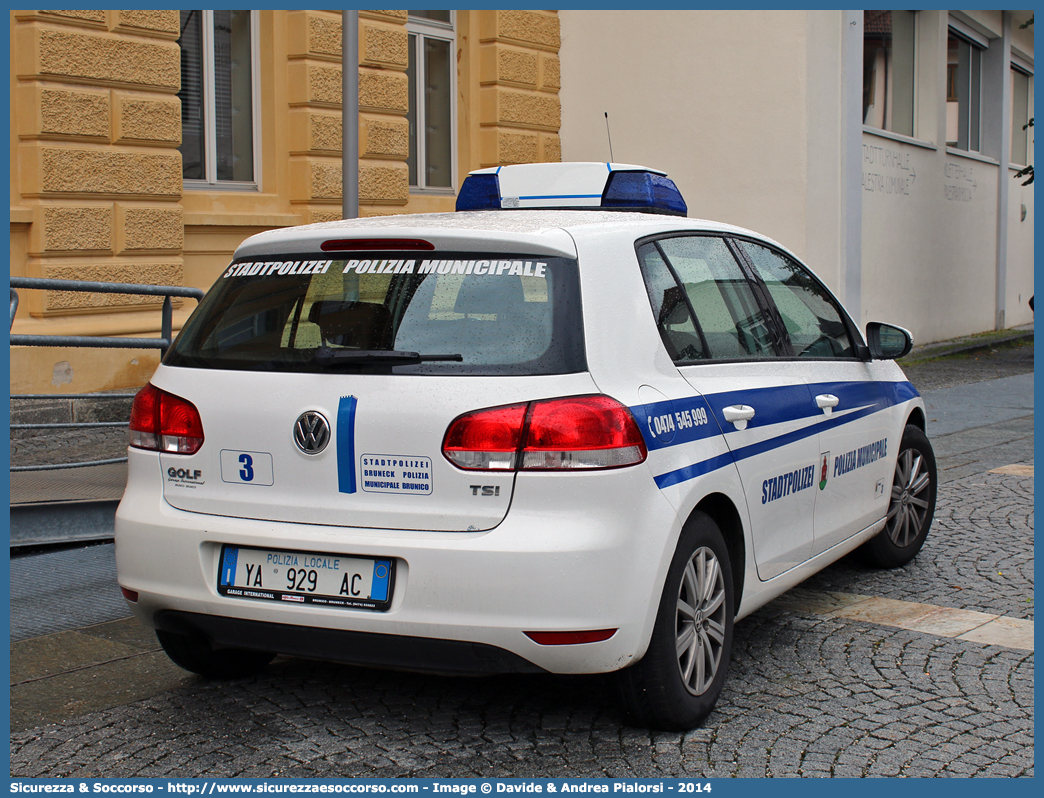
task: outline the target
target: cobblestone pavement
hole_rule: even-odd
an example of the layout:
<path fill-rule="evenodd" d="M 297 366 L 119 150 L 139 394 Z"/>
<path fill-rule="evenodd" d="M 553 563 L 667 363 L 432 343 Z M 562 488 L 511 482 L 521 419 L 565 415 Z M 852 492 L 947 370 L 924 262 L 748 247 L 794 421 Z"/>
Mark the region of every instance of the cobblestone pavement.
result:
<path fill-rule="evenodd" d="M 802 583 L 802 589 L 851 592 L 907 601 L 933 604 L 1026 619 L 1034 618 L 1034 511 L 1033 478 L 985 473 L 962 478 L 941 487 L 932 530 L 921 553 L 906 567 L 896 570 L 874 570 L 862 567 L 855 557 L 847 557 Z"/>
<path fill-rule="evenodd" d="M 108 625 L 25 641 L 27 655 L 51 645 L 53 663 L 75 643 L 96 651 L 106 635 L 123 654 L 97 668 L 77 668 L 63 695 L 46 694 L 49 675 L 31 655 L 25 668 L 12 656 L 12 674 L 21 673 L 11 692 L 37 687 L 65 721 L 17 723 L 12 709 L 11 774 L 16 777 L 316 777 L 329 776 L 498 777 L 1034 776 L 1033 649 L 981 643 L 820 613 L 801 596 L 852 593 L 1029 620 L 1033 619 L 1033 477 L 988 472 L 999 465 L 1033 463 L 1033 420 L 1031 416 L 938 438 L 942 475 L 934 530 L 916 561 L 895 571 L 868 570 L 854 557 L 845 558 L 737 624 L 729 677 L 716 709 L 700 729 L 685 733 L 656 733 L 629 727 L 618 709 L 609 677 L 520 676 L 455 678 L 388 672 L 279 657 L 261 676 L 227 682 L 207 681 L 175 670 L 140 630 Z M 83 699 L 108 687 L 124 696 L 100 710 Z M 165 686 L 136 694 L 128 684 L 146 673 Z"/>

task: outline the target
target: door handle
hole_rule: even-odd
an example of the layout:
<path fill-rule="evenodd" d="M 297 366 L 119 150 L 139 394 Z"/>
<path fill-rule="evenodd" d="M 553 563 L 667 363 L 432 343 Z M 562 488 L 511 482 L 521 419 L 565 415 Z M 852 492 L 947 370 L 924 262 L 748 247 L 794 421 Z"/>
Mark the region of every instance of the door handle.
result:
<path fill-rule="evenodd" d="M 733 423 L 737 430 L 743 430 L 747 427 L 747 422 L 754 417 L 755 413 L 754 408 L 746 405 L 734 405 L 723 408 L 722 414 L 726 421 Z"/>
<path fill-rule="evenodd" d="M 823 410 L 825 415 L 830 415 L 833 408 L 837 406 L 839 402 L 839 398 L 837 396 L 830 394 L 824 394 L 815 396 L 815 400 L 818 407 Z"/>

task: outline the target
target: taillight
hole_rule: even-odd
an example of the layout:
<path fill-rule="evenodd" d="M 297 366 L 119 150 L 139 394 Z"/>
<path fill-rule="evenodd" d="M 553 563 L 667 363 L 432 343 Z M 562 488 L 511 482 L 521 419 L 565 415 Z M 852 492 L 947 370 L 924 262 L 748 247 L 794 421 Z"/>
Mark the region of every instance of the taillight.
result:
<path fill-rule="evenodd" d="M 199 450 L 204 440 L 204 436 L 200 414 L 195 406 L 186 400 L 158 389 L 150 383 L 137 394 L 132 405 L 129 428 L 129 443 L 131 447 L 169 453 L 192 454 Z"/>
<path fill-rule="evenodd" d="M 610 468 L 636 464 L 645 460 L 647 451 L 639 429 L 629 410 L 619 402 L 606 396 L 596 395 L 532 402 L 521 465 L 521 469 L 585 469 Z"/>
<path fill-rule="evenodd" d="M 456 419 L 449 427 L 443 443 L 443 454 L 458 467 L 475 470 L 576 470 L 620 467 L 644 462 L 647 450 L 636 422 L 628 409 L 616 400 L 599 395 L 544 400 L 471 412 Z"/>
<path fill-rule="evenodd" d="M 457 418 L 450 426 L 444 439 L 443 453 L 453 463 L 463 469 L 476 470 L 511 470 L 515 468 L 522 429 L 528 404 L 519 404 L 473 412 Z"/>

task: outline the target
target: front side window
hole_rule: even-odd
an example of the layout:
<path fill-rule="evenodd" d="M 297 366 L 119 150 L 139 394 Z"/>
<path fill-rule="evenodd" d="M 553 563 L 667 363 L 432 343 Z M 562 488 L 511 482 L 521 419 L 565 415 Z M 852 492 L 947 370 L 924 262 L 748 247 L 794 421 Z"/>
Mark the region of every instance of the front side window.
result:
<path fill-rule="evenodd" d="M 681 363 L 708 360 L 749 360 L 775 356 L 772 324 L 757 300 L 750 284 L 723 239 L 711 236 L 677 236 L 640 244 L 638 254 L 652 308 L 664 343 L 675 362 Z"/>
<path fill-rule="evenodd" d="M 914 136 L 915 24 L 915 11 L 864 11 L 863 98 L 863 124 L 909 136 Z"/>
<path fill-rule="evenodd" d="M 806 269 L 780 253 L 767 247 L 746 241 L 738 243 L 769 292 L 781 320 L 788 334 L 794 354 L 799 357 L 824 358 L 849 358 L 855 356 L 854 348 L 840 309 L 827 291 Z"/>
<path fill-rule="evenodd" d="M 415 189 L 453 190 L 454 99 L 456 66 L 454 56 L 455 37 L 452 11 L 410 11 L 407 28 L 409 36 L 408 70 L 409 106 L 407 115 L 409 126 L 409 148 L 408 159 L 409 185 Z"/>
<path fill-rule="evenodd" d="M 401 253 L 375 253 L 359 259 L 315 259 L 315 255 L 233 262 L 197 308 L 165 359 L 165 365 L 259 371 L 420 373 L 439 374 L 504 374 L 523 375 L 573 373 L 586 369 L 577 262 L 563 258 L 443 253 L 432 259 Z"/>
<path fill-rule="evenodd" d="M 252 187 L 256 186 L 254 109 L 256 105 L 253 46 L 256 35 L 256 12 L 244 10 L 180 11 L 181 89 L 178 94 L 182 104 L 182 145 L 183 176 L 187 186 L 207 186 Z"/>
<path fill-rule="evenodd" d="M 980 151 L 982 82 L 982 48 L 951 30 L 948 38 L 947 61 L 947 145 L 970 151 Z"/>

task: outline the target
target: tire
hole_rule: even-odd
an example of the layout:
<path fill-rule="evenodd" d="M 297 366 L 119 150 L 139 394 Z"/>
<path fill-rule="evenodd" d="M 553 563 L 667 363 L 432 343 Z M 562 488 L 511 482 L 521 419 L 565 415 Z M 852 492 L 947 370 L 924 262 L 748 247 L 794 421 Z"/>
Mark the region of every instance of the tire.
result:
<path fill-rule="evenodd" d="M 908 564 L 922 548 L 930 528 L 936 503 L 937 483 L 937 468 L 932 446 L 922 431 L 915 426 L 907 425 L 904 431 L 896 464 L 885 528 L 860 548 L 861 557 L 871 565 L 883 568 L 895 568 Z"/>
<path fill-rule="evenodd" d="M 265 668 L 275 656 L 274 653 L 242 649 L 212 649 L 203 637 L 190 636 L 156 630 L 157 637 L 166 654 L 175 664 L 184 669 L 209 678 L 226 679 L 242 677 L 256 674 Z"/>
<path fill-rule="evenodd" d="M 734 616 L 733 580 L 728 552 L 719 528 L 709 516 L 697 511 L 685 524 L 665 582 L 649 647 L 641 661 L 617 674 L 622 698 L 631 721 L 639 726 L 672 731 L 682 731 L 697 727 L 712 710 L 721 691 L 730 659 Z"/>

